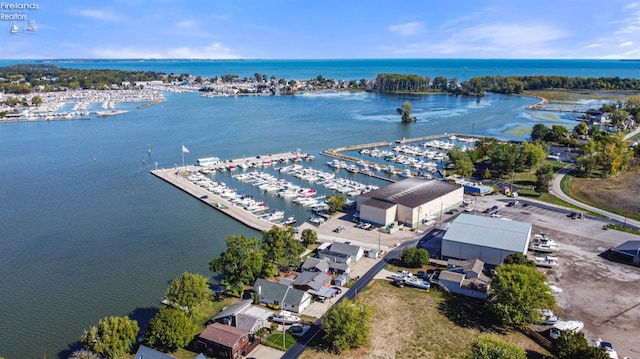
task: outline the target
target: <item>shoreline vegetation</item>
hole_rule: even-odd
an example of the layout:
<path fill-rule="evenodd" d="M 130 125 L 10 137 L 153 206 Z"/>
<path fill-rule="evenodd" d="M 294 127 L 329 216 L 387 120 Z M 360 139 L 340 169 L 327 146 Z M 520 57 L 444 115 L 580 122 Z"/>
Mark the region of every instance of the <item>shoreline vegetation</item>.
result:
<path fill-rule="evenodd" d="M 538 97 L 539 102 L 526 108 L 533 110 L 584 113 L 588 108 L 578 107 L 578 101 L 588 99 L 613 101 L 640 92 L 640 79 L 604 78 L 587 78 L 559 76 L 495 76 L 475 77 L 460 83 L 457 78 L 435 77 L 399 74 L 378 74 L 374 80 L 349 80 L 327 79 L 320 75 L 310 80 L 289 80 L 271 75 L 255 73 L 253 77 L 240 78 L 236 75 L 228 74 L 207 78 L 185 74 L 176 75 L 150 71 L 86 70 L 63 68 L 53 65 L 26 64 L 0 67 L 0 122 L 39 121 L 89 119 L 89 114 L 106 111 L 86 111 L 91 104 L 101 103 L 104 110 L 114 110 L 117 104 L 123 102 L 143 103 L 135 108 L 142 109 L 163 101 L 165 92 L 200 92 L 202 97 L 221 97 L 245 95 L 293 95 L 297 93 L 330 90 L 351 90 L 395 94 L 429 95 L 434 94 L 481 97 L 488 92 L 493 93 Z M 574 104 L 574 109 L 548 107 L 551 103 L 564 104 Z M 62 110 L 63 106 L 73 104 L 73 110 Z"/>

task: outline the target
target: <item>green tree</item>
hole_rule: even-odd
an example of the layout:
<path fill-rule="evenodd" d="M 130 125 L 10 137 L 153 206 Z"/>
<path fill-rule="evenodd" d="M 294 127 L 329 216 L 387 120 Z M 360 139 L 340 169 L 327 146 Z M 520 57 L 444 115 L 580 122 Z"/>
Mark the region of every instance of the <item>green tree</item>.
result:
<path fill-rule="evenodd" d="M 101 359 L 100 356 L 88 350 L 84 349 L 80 349 L 75 351 L 70 355 L 68 359 Z M 4 359 L 4 357 L 0 357 L 0 359 Z"/>
<path fill-rule="evenodd" d="M 513 253 L 504 258 L 503 264 L 516 264 L 528 266 L 533 267 L 535 268 L 536 266 L 535 262 L 527 258 L 524 254 L 520 253 Z"/>
<path fill-rule="evenodd" d="M 581 121 L 578 125 L 574 127 L 573 132 L 575 135 L 580 136 L 588 134 L 588 126 L 585 121 Z"/>
<path fill-rule="evenodd" d="M 34 106 L 40 106 L 43 102 L 42 96 L 36 95 L 32 97 L 31 102 Z"/>
<path fill-rule="evenodd" d="M 371 329 L 372 315 L 372 310 L 366 304 L 345 299 L 330 308 L 323 317 L 322 328 L 325 334 L 324 339 L 337 353 L 350 349 L 360 347 L 368 343 Z"/>
<path fill-rule="evenodd" d="M 89 350 L 103 357 L 110 358 L 119 358 L 130 352 L 139 332 L 139 328 L 137 322 L 126 317 L 121 317 L 109 316 L 99 321 L 97 325 L 92 327 L 84 332 L 80 338 L 80 342 Z"/>
<path fill-rule="evenodd" d="M 417 268 L 429 264 L 430 259 L 430 255 L 428 251 L 424 249 L 420 248 L 412 247 L 408 247 L 403 250 L 401 257 L 401 261 L 408 267 Z"/>
<path fill-rule="evenodd" d="M 553 342 L 552 352 L 555 354 L 558 359 L 608 359 L 609 357 L 604 348 L 591 346 L 588 343 L 582 332 L 563 331 L 560 337 Z"/>
<path fill-rule="evenodd" d="M 303 245 L 307 247 L 316 243 L 317 241 L 317 234 L 313 229 L 307 228 L 302 231 L 301 236 L 301 240 Z"/>
<path fill-rule="evenodd" d="M 492 176 L 490 171 L 488 167 L 486 168 L 485 169 L 483 173 L 483 179 L 491 179 L 491 175 Z"/>
<path fill-rule="evenodd" d="M 411 117 L 412 105 L 408 102 L 403 102 L 402 107 L 398 108 L 397 111 L 401 116 L 402 121 L 400 122 L 405 123 L 413 122 L 417 121 L 417 117 Z"/>
<path fill-rule="evenodd" d="M 523 142 L 521 152 L 523 159 L 523 165 L 527 167 L 530 171 L 532 168 L 536 168 L 541 165 L 545 158 L 546 158 L 547 152 L 540 143 Z"/>
<path fill-rule="evenodd" d="M 614 126 L 619 127 L 621 126 L 623 121 L 629 116 L 629 112 L 625 110 L 620 109 L 616 109 L 610 116 L 611 124 Z"/>
<path fill-rule="evenodd" d="M 525 350 L 514 344 L 493 338 L 487 335 L 480 335 L 476 340 L 472 346 L 470 355 L 466 358 L 471 359 L 526 359 L 527 357 Z"/>
<path fill-rule="evenodd" d="M 332 213 L 338 212 L 343 210 L 346 206 L 346 197 L 343 195 L 338 194 L 334 194 L 334 195 L 327 196 L 326 201 L 326 202 L 329 207 L 329 212 Z"/>
<path fill-rule="evenodd" d="M 502 320 L 503 324 L 513 327 L 523 327 L 530 324 L 534 324 L 540 322 L 540 308 L 547 308 L 554 309 L 556 305 L 555 299 L 551 293 L 546 281 L 545 275 L 537 271 L 535 267 L 516 264 L 502 264 L 497 267 L 492 278 L 488 304 L 490 309 Z"/>
<path fill-rule="evenodd" d="M 294 228 L 290 227 L 284 228 L 274 225 L 269 231 L 263 231 L 262 248 L 264 262 L 272 264 L 279 268 L 283 268 L 292 265 L 298 265 L 300 261 L 300 255 L 305 251 L 302 243 L 295 238 Z"/>
<path fill-rule="evenodd" d="M 535 124 L 532 129 L 530 136 L 532 142 L 534 142 L 540 140 L 545 140 L 545 139 L 550 131 L 550 128 L 549 128 L 543 124 Z"/>
<path fill-rule="evenodd" d="M 463 177 L 470 177 L 473 173 L 475 169 L 473 164 L 471 160 L 468 158 L 463 158 L 456 162 L 455 166 L 455 170 L 457 174 Z"/>
<path fill-rule="evenodd" d="M 174 307 L 184 310 L 187 315 L 191 316 L 193 309 L 198 306 L 210 300 L 213 294 L 208 282 L 208 278 L 199 274 L 184 272 L 181 277 L 172 280 L 165 294 L 165 298 L 172 303 Z"/>
<path fill-rule="evenodd" d="M 151 320 L 147 331 L 145 337 L 146 342 L 152 347 L 164 351 L 174 351 L 179 348 L 186 347 L 193 337 L 195 329 L 194 325 L 184 312 L 178 309 L 169 307 L 163 307 Z"/>
<path fill-rule="evenodd" d="M 223 276 L 221 284 L 226 290 L 232 293 L 241 293 L 245 285 L 251 285 L 262 273 L 264 260 L 259 238 L 254 238 L 250 239 L 240 235 L 233 235 L 225 239 L 227 250 L 221 253 L 219 257 L 212 259 L 209 263 L 210 270 Z"/>
<path fill-rule="evenodd" d="M 553 167 L 549 165 L 544 165 L 536 171 L 536 178 L 537 178 L 535 190 L 540 193 L 544 193 L 548 192 L 549 185 L 553 176 Z"/>

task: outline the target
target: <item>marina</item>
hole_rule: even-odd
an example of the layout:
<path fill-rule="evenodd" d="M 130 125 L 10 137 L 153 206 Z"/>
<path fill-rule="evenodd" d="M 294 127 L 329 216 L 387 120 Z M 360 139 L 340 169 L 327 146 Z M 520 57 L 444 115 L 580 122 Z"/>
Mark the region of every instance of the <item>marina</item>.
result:
<path fill-rule="evenodd" d="M 212 193 L 202 192 L 209 198 L 191 196 L 151 174 L 156 162 L 158 170 L 181 167 L 181 142 L 192 151 L 184 157 L 191 170 L 197 158 L 213 157 L 258 160 L 249 154 L 286 153 L 300 146 L 318 158 L 314 161 L 291 162 L 365 184 L 382 185 L 401 178 L 381 170 L 392 163 L 350 150 L 338 153 L 382 168 L 372 170 L 377 177 L 330 168 L 325 163 L 334 157 L 319 156 L 324 149 L 348 147 L 354 143 L 395 143 L 397 138 L 415 138 L 437 133 L 462 133 L 522 141 L 535 123 L 573 125 L 577 121 L 566 113 L 538 115 L 525 109 L 536 99 L 491 94 L 481 99 L 441 96 L 419 96 L 412 101 L 418 122 L 402 126 L 395 110 L 401 103 L 401 97 L 351 92 L 304 94 L 293 96 L 252 96 L 209 99 L 198 94 L 162 91 L 167 101 L 137 111 L 138 103 L 117 103 L 116 109 L 129 109 L 129 114 L 91 121 L 41 120 L 6 124 L 0 132 L 0 140 L 3 144 L 2 207 L 0 255 L 3 271 L 0 287 L 11 288 L 0 311 L 2 355 L 8 358 L 43 357 L 68 358 L 81 333 L 106 315 L 127 315 L 145 324 L 146 308 L 156 307 L 169 281 L 186 271 L 208 275 L 214 287 L 219 279 L 208 270 L 208 262 L 225 250 L 225 238 L 232 235 L 260 236 L 260 233 L 223 213 L 225 207 L 256 217 L 228 202 L 217 201 Z M 281 75 L 291 80 L 316 77 L 373 78 L 382 69 L 367 60 L 353 62 L 344 72 L 336 68 L 345 62 L 306 61 L 295 67 L 288 61 L 212 61 L 201 67 L 195 61 L 61 62 L 62 67 L 144 69 L 159 71 L 208 75 L 232 72 L 251 77 L 256 72 Z M 275 192 L 264 192 L 230 176 L 256 170 L 276 175 L 304 187 L 316 188 L 318 195 L 331 195 L 331 191 L 276 170 L 283 163 L 260 168 L 216 170 L 208 175 L 213 181 L 222 182 L 269 205 L 269 211 L 285 211 L 283 222 L 293 215 L 296 225 L 306 226 L 310 208 L 277 197 Z M 367 232 L 347 225 L 341 234 L 334 233 L 331 221 L 318 227 L 328 235 L 355 238 Z M 603 76 L 606 70 L 622 77 L 619 62 L 610 62 L 580 76 Z M 387 60 L 397 72 L 407 68 L 403 61 Z M 100 111 L 103 100 L 91 102 L 85 111 Z M 444 73 L 438 64 L 416 73 Z M 25 337 L 39 337 L 38 346 L 25 345 Z M 60 112 L 73 112 L 74 103 L 61 106 Z M 448 77 L 465 77 L 454 68 Z M 219 202 L 214 210 L 204 201 Z M 392 150 L 392 145 L 381 145 L 377 148 Z M 63 97 L 71 92 L 50 94 Z M 508 71 L 511 61 L 503 66 Z M 404 166 L 393 163 L 397 170 Z M 262 225 L 268 223 L 254 217 Z"/>

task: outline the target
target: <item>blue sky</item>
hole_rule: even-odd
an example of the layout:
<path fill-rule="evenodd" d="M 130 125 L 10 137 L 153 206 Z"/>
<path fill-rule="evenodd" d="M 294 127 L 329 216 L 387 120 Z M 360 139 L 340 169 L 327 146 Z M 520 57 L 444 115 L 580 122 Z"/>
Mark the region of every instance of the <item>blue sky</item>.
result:
<path fill-rule="evenodd" d="M 253 0 L 104 0 L 96 1 L 64 0 L 18 1 L 19 4 L 37 4 L 39 9 L 27 10 L 7 9 L 6 4 L 14 4 L 16 0 L 6 0 L 0 6 L 0 26 L 4 30 L 0 35 L 0 59 L 86 58 L 310 59 L 379 58 L 564 58 L 617 59 L 640 58 L 640 1 L 603 0 L 547 0 L 531 1 L 509 0 L 400 0 Z M 30 20 L 37 26 L 36 32 L 24 31 Z M 19 29 L 16 33 L 10 33 L 13 24 Z"/>

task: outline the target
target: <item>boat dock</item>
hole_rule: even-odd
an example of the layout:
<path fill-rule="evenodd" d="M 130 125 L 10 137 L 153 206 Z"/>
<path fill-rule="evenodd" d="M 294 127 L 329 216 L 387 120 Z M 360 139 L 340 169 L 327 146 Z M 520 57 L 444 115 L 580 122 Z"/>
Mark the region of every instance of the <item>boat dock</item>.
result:
<path fill-rule="evenodd" d="M 201 169 L 202 167 L 190 165 L 188 166 L 165 169 L 160 169 L 152 170 L 151 174 L 180 189 L 223 213 L 253 229 L 260 231 L 268 230 L 277 224 L 266 221 L 242 208 L 232 204 L 231 202 L 187 180 L 186 176 Z M 218 169 L 226 167 L 233 164 L 248 163 L 258 161 L 268 162 L 301 158 L 306 154 L 290 153 L 273 154 L 230 160 L 207 166 L 210 169 Z"/>

